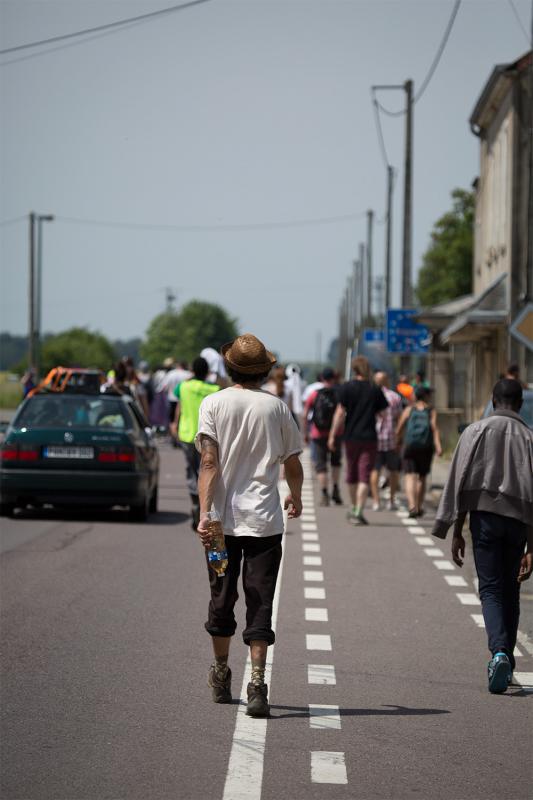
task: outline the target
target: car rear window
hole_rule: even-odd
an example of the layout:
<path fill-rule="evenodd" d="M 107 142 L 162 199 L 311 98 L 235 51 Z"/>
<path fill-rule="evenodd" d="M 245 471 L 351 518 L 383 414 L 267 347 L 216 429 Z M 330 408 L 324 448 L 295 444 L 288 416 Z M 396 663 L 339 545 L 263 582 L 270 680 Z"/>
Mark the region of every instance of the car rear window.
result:
<path fill-rule="evenodd" d="M 88 398 L 77 395 L 35 395 L 26 404 L 14 420 L 14 425 L 18 428 L 90 427 L 122 429 L 129 429 L 133 426 L 130 414 L 123 401 L 115 398 L 105 397 Z"/>

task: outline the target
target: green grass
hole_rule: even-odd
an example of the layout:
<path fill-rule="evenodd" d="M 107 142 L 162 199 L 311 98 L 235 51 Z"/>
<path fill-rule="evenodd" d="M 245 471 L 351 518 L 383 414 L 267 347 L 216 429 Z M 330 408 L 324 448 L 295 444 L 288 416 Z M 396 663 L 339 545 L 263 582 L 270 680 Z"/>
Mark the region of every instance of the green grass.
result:
<path fill-rule="evenodd" d="M 15 409 L 22 400 L 22 388 L 20 384 L 18 376 L 17 376 L 16 380 L 9 380 L 12 374 L 7 372 L 0 372 L 0 409 Z"/>

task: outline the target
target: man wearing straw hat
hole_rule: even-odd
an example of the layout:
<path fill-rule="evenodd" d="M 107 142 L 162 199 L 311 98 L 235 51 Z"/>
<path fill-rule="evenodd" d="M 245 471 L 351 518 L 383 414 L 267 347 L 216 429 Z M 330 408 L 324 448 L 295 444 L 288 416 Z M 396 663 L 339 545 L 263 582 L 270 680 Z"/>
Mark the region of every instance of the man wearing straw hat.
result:
<path fill-rule="evenodd" d="M 222 347 L 225 367 L 234 385 L 204 399 L 201 405 L 196 443 L 201 453 L 199 481 L 200 517 L 198 532 L 205 548 L 209 545 L 208 512 L 214 508 L 220 516 L 226 539 L 228 566 L 222 578 L 209 569 L 211 597 L 205 629 L 211 634 L 215 659 L 207 677 L 215 703 L 231 703 L 231 671 L 228 665 L 229 646 L 236 629 L 234 607 L 238 596 L 237 585 L 242 563 L 242 581 L 246 604 L 246 627 L 243 632 L 244 643 L 250 647 L 252 671 L 247 690 L 248 697 L 247 714 L 258 717 L 269 716 L 268 693 L 265 677 L 267 647 L 276 640 L 271 625 L 273 599 L 282 550 L 283 516 L 278 490 L 279 468 L 283 463 L 290 492 L 283 505 L 291 518 L 298 517 L 302 511 L 301 492 L 303 473 L 299 458 L 302 448 L 298 429 L 286 404 L 260 387 L 277 360 L 253 334 L 244 334 Z"/>

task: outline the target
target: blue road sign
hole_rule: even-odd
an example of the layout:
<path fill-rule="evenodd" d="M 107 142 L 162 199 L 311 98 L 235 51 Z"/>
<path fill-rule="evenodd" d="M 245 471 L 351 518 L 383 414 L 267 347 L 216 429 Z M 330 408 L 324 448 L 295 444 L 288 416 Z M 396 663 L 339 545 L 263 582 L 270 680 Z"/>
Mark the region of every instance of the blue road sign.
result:
<path fill-rule="evenodd" d="M 403 354 L 424 354 L 428 352 L 431 337 L 427 327 L 416 322 L 413 317 L 418 313 L 418 309 L 387 309 L 386 343 L 388 352 Z"/>
<path fill-rule="evenodd" d="M 365 328 L 363 331 L 363 341 L 367 344 L 380 344 L 385 342 L 385 333 L 384 329 L 378 329 Z"/>

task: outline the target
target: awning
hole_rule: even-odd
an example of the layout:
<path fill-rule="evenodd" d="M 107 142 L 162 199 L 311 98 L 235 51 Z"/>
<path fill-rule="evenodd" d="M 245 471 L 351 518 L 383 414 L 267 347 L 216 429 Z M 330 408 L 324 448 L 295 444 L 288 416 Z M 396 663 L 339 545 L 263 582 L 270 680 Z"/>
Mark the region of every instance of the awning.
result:
<path fill-rule="evenodd" d="M 507 324 L 509 319 L 509 310 L 507 284 L 507 273 L 503 273 L 496 278 L 487 288 L 478 294 L 471 296 L 471 302 L 457 314 L 441 332 L 439 338 L 441 344 L 446 344 L 453 340 L 454 343 L 477 341 L 493 331 Z"/>

